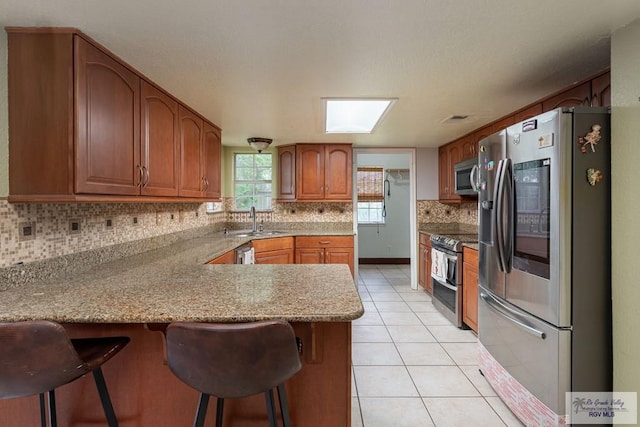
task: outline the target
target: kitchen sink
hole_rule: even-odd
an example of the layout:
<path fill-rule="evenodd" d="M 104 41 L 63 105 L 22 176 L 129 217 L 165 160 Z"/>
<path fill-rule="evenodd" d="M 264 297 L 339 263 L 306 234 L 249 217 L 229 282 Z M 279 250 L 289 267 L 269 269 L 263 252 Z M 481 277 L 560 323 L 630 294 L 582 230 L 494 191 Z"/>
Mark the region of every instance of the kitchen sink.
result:
<path fill-rule="evenodd" d="M 286 231 L 274 230 L 254 231 L 246 230 L 237 231 L 231 232 L 229 234 L 236 237 L 254 237 L 269 236 L 283 234 L 287 233 Z"/>

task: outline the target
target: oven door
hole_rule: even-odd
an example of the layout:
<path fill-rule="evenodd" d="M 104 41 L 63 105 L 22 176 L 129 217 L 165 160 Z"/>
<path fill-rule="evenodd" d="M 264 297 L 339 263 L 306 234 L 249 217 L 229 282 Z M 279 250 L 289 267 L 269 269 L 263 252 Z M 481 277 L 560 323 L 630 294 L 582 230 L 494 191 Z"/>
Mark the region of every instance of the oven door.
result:
<path fill-rule="evenodd" d="M 433 304 L 451 323 L 458 327 L 462 327 L 461 287 L 459 285 L 457 258 L 457 254 L 453 254 L 437 249 L 432 249 L 432 272 L 431 276 L 432 280 Z"/>

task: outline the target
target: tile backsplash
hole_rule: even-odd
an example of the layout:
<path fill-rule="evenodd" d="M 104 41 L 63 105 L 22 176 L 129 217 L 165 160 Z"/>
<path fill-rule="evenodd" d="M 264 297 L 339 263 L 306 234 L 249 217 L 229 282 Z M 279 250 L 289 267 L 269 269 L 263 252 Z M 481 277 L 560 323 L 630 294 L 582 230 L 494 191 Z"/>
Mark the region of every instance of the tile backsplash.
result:
<path fill-rule="evenodd" d="M 251 222 L 246 211 L 233 211 L 233 198 L 225 198 L 218 211 L 207 214 L 206 204 L 192 203 L 157 204 L 153 203 L 55 204 L 13 204 L 0 199 L 0 268 L 110 246 L 207 226 L 214 226 L 214 229 L 247 227 Z M 257 222 L 263 221 L 266 228 L 274 228 L 274 223 L 286 225 L 290 228 L 309 223 L 327 223 L 337 227 L 349 227 L 353 220 L 353 204 L 349 202 L 341 203 L 310 202 L 306 203 L 282 203 L 274 202 L 272 211 L 257 212 Z M 418 223 L 447 223 L 458 222 L 468 224 L 477 224 L 477 203 L 465 203 L 458 205 L 447 205 L 434 201 L 421 200 L 417 202 Z"/>
<path fill-rule="evenodd" d="M 429 223 L 460 223 L 464 224 L 477 225 L 478 219 L 477 202 L 472 202 L 456 204 L 444 204 L 434 200 L 419 200 L 417 203 L 417 210 L 418 224 Z"/>
<path fill-rule="evenodd" d="M 224 212 L 207 214 L 205 205 L 196 203 L 184 204 L 120 203 L 106 204 L 13 204 L 0 199 L 0 268 L 20 263 L 25 263 L 148 238 L 218 223 L 223 224 L 225 220 Z"/>

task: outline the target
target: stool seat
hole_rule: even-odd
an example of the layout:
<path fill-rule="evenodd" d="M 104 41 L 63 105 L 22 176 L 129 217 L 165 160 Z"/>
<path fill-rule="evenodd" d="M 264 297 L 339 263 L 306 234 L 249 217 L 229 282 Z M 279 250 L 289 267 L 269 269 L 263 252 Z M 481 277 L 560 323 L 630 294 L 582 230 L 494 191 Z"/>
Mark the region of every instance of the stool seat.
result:
<path fill-rule="evenodd" d="M 266 393 L 268 415 L 271 425 L 276 425 L 273 404 L 273 389 L 277 387 L 284 424 L 290 425 L 283 383 L 300 370 L 302 366 L 299 358 L 297 341 L 292 326 L 287 322 L 279 319 L 259 322 L 234 324 L 176 323 L 169 325 L 166 331 L 168 364 L 173 373 L 184 382 L 201 393 L 201 398 L 194 425 L 203 425 L 209 395 L 218 397 L 217 426 L 222 426 L 222 413 L 224 399 L 250 396 L 259 393 Z"/>
<path fill-rule="evenodd" d="M 44 392 L 49 394 L 49 413 L 51 426 L 56 426 L 54 389 L 77 379 L 89 373 L 93 373 L 109 426 L 117 426 L 117 422 L 106 387 L 100 366 L 110 359 L 129 343 L 129 337 L 115 337 L 70 339 L 61 325 L 50 321 L 26 321 L 13 323 L 0 323 L 0 399 L 21 397 L 40 394 L 42 425 L 46 427 L 44 401 Z"/>

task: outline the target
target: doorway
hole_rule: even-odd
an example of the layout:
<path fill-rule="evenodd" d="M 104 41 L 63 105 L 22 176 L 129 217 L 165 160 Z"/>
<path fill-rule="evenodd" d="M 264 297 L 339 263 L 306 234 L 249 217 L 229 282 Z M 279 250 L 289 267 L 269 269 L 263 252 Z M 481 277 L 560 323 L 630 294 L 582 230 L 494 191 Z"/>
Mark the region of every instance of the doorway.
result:
<path fill-rule="evenodd" d="M 416 187 L 415 176 L 416 152 L 414 148 L 396 149 L 372 148 L 354 148 L 353 186 L 354 227 L 356 231 L 355 248 L 355 256 L 356 276 L 358 272 L 359 261 L 375 263 L 410 263 L 411 288 L 417 289 L 416 212 Z M 375 203 L 366 203 L 367 199 L 361 199 L 360 206 L 358 200 L 358 168 L 382 169 L 382 198 Z"/>

